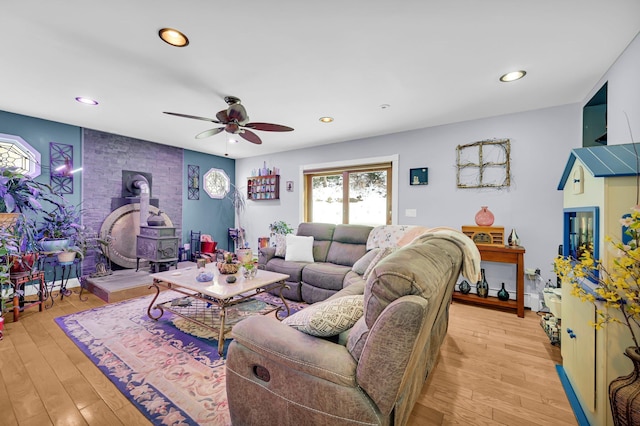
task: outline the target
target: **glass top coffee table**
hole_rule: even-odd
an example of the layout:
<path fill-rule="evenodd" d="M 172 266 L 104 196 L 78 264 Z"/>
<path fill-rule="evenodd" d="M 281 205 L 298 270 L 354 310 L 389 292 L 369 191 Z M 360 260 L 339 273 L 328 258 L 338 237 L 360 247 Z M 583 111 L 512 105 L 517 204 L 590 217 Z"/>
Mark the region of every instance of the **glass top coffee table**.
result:
<path fill-rule="evenodd" d="M 200 282 L 195 279 L 201 272 L 195 267 L 168 271 L 152 274 L 153 283 L 149 288 L 156 288 L 156 293 L 149 306 L 147 312 L 149 317 L 155 320 L 159 319 L 164 313 L 164 309 L 209 329 L 215 330 L 214 324 L 208 324 L 197 320 L 191 315 L 184 315 L 179 308 L 180 304 L 179 299 L 159 304 L 155 303 L 162 289 L 169 289 L 206 303 L 201 305 L 214 304 L 219 307 L 219 320 L 218 353 L 222 357 L 224 345 L 224 329 L 226 313 L 226 309 L 265 291 L 277 290 L 284 306 L 275 307 L 270 312 L 276 311 L 276 316 L 279 320 L 278 312 L 286 310 L 287 317 L 289 313 L 289 308 L 282 294 L 288 275 L 258 269 L 256 277 L 249 279 L 244 278 L 240 272 L 232 275 L 236 277 L 235 283 L 227 283 L 226 278 L 230 276 L 219 273 L 214 263 L 208 263 L 205 268 L 205 272 L 214 274 L 212 281 Z M 156 316 L 153 311 L 160 311 Z"/>

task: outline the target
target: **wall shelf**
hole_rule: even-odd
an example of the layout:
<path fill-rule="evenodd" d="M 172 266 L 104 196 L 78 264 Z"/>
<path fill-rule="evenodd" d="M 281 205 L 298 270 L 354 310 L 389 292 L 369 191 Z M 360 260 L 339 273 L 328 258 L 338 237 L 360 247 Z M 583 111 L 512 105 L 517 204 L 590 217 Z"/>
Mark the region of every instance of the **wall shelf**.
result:
<path fill-rule="evenodd" d="M 266 175 L 262 176 L 255 176 L 247 178 L 247 199 L 250 200 L 259 201 L 274 200 L 279 199 L 280 177 L 279 175 Z"/>

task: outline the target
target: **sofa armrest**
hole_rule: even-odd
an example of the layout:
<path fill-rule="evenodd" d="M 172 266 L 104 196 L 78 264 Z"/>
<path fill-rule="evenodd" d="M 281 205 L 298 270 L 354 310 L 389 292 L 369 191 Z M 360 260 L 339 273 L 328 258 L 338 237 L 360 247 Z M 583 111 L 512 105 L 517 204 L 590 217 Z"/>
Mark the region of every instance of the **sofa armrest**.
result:
<path fill-rule="evenodd" d="M 243 320 L 233 327 L 233 332 L 234 344 L 242 345 L 263 357 L 281 364 L 286 368 L 291 369 L 344 386 L 356 386 L 356 371 L 357 363 L 345 347 L 321 338 L 308 335 L 293 328 L 271 317 L 253 316 Z M 228 357 L 233 357 L 233 348 L 230 347 Z"/>
<path fill-rule="evenodd" d="M 265 265 L 269 262 L 268 261 L 275 257 L 275 253 L 276 249 L 275 247 L 263 247 L 258 249 L 258 264 L 261 265 Z"/>

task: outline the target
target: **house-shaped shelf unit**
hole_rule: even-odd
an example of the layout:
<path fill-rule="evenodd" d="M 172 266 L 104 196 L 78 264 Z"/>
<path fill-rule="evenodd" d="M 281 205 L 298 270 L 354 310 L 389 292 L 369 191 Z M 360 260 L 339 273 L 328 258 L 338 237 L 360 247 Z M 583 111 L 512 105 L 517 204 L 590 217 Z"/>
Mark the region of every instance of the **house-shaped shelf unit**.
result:
<path fill-rule="evenodd" d="M 594 252 L 606 266 L 611 260 L 612 255 L 605 235 L 619 241 L 623 238 L 620 220 L 637 202 L 638 155 L 635 149 L 640 150 L 640 144 L 623 144 L 580 148 L 572 150 L 558 186 L 563 191 L 564 215 L 563 245 L 570 240 L 569 234 L 577 228 L 583 229 L 587 236 L 581 236 L 581 241 L 593 241 L 596 245 Z M 633 364 L 624 355 L 625 348 L 632 345 L 632 340 L 627 328 L 613 323 L 597 331 L 588 323 L 597 319 L 594 306 L 571 295 L 571 285 L 564 285 L 562 289 L 562 332 L 561 341 L 563 366 L 585 416 L 592 425 L 613 425 L 608 394 L 608 385 L 612 380 L 633 370 Z M 573 214 L 576 222 L 592 220 L 591 226 L 583 224 L 572 228 L 570 218 Z M 589 282 L 585 282 L 584 286 L 594 286 Z"/>

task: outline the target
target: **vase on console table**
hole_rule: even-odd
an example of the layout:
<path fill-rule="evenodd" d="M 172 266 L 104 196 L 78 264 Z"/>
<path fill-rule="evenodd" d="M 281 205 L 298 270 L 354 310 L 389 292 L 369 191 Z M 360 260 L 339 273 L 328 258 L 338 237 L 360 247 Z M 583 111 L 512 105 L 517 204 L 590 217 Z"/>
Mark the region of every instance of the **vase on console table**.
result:
<path fill-rule="evenodd" d="M 476 213 L 475 217 L 475 221 L 478 226 L 492 226 L 494 222 L 494 216 L 492 212 L 488 210 L 488 206 L 482 206 L 480 210 Z"/>
<path fill-rule="evenodd" d="M 481 268 L 481 280 L 476 284 L 476 288 L 477 294 L 479 297 L 488 298 L 489 286 L 485 276 L 485 270 Z"/>

